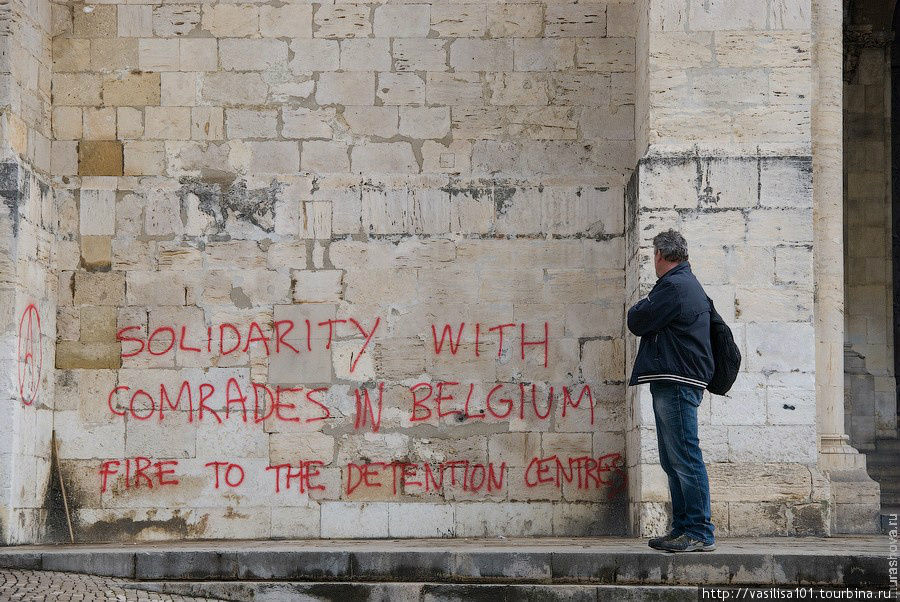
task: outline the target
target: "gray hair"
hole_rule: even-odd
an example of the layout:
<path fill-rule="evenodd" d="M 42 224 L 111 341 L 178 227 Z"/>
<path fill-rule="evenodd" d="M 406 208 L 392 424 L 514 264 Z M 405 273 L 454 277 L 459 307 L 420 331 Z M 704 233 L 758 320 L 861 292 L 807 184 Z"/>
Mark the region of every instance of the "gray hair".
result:
<path fill-rule="evenodd" d="M 673 262 L 680 262 L 688 260 L 688 254 L 687 243 L 683 236 L 675 230 L 670 229 L 659 233 L 653 238 L 654 250 L 659 251 L 665 260 Z"/>

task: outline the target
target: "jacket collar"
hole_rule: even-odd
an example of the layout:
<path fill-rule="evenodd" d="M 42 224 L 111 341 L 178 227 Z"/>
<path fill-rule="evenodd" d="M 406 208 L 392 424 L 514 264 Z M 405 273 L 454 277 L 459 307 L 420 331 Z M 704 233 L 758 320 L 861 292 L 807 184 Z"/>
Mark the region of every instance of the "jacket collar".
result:
<path fill-rule="evenodd" d="M 657 283 L 670 276 L 684 271 L 691 272 L 689 261 L 686 260 L 680 263 L 661 276 L 657 281 Z"/>

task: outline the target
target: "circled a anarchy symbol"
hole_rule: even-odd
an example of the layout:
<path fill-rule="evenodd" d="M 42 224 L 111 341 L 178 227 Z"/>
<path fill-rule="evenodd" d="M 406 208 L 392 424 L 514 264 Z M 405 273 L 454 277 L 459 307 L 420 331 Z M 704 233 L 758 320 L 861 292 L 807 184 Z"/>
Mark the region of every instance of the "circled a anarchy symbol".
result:
<path fill-rule="evenodd" d="M 35 304 L 31 303 L 25 309 L 19 322 L 17 358 L 19 392 L 22 402 L 26 405 L 31 405 L 37 397 L 42 369 L 42 354 L 40 316 Z"/>

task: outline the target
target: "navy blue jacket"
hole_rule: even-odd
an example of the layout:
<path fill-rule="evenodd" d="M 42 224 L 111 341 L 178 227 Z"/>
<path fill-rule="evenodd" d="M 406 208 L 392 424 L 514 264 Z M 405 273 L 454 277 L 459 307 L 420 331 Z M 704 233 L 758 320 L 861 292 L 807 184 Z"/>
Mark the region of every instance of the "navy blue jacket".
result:
<path fill-rule="evenodd" d="M 710 303 L 702 287 L 691 271 L 689 263 L 685 260 L 659 278 L 647 298 L 641 300 L 628 310 L 627 324 L 630 331 L 641 338 L 629 385 L 633 385 L 661 380 L 705 388 L 713 375 L 714 367 L 710 336 Z"/>

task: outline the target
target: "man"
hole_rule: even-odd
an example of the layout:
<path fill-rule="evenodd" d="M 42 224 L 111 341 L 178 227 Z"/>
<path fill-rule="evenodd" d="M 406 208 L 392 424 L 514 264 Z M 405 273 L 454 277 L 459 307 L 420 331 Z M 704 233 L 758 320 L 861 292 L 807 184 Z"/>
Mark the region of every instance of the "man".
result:
<path fill-rule="evenodd" d="M 714 527 L 710 519 L 710 499 L 708 479 L 699 444 L 697 410 L 714 369 L 710 337 L 710 305 L 704 290 L 691 271 L 686 242 L 680 233 L 669 230 L 657 234 L 653 240 L 655 269 L 658 279 L 647 298 L 638 302 L 628 311 L 627 322 L 630 331 L 641 338 L 629 385 L 649 384 L 652 397 L 661 466 L 667 475 L 673 514 L 672 529 L 667 535 L 649 540 L 652 548 L 673 552 L 708 551 L 715 549 Z"/>

